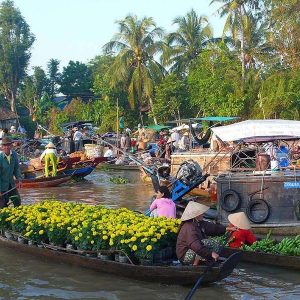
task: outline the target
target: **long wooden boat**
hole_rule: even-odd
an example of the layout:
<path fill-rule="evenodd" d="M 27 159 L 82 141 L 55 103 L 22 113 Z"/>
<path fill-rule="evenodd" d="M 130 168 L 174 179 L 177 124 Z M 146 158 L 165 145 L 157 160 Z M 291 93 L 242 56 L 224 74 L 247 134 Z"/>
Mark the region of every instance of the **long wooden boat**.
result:
<path fill-rule="evenodd" d="M 250 251 L 246 251 L 238 249 L 233 249 L 225 247 L 221 254 L 227 256 L 234 254 L 233 253 L 241 252 L 241 259 L 242 261 L 251 263 L 267 265 L 286 268 L 291 269 L 300 270 L 300 256 L 290 256 L 273 254 L 261 252 Z"/>
<path fill-rule="evenodd" d="M 19 181 L 16 181 L 16 184 L 18 188 L 40 188 L 51 187 L 55 187 L 70 180 L 72 176 L 70 175 L 58 175 L 60 176 L 50 177 L 45 177 L 29 179 L 23 179 Z"/>
<path fill-rule="evenodd" d="M 136 165 L 121 165 L 120 163 L 120 165 L 105 163 L 106 164 L 101 164 L 100 167 L 105 166 L 105 168 L 112 170 L 119 170 L 134 171 L 138 171 L 140 170 L 140 166 Z"/>
<path fill-rule="evenodd" d="M 90 165 L 92 166 L 88 166 L 71 169 L 65 169 L 58 173 L 62 174 L 69 175 L 73 177 L 80 178 L 82 178 L 90 174 L 96 167 L 96 165 Z"/>
<path fill-rule="evenodd" d="M 114 261 L 107 261 L 94 257 L 89 257 L 64 251 L 53 250 L 19 243 L 15 241 L 9 240 L 3 237 L 0 237 L 0 245 L 25 253 L 44 258 L 50 261 L 62 262 L 103 272 L 130 278 L 151 282 L 156 282 L 169 284 L 188 285 L 193 285 L 208 267 L 204 266 L 154 266 L 136 265 L 128 263 L 122 263 Z M 207 271 L 203 279 L 203 283 L 209 284 L 223 279 L 230 275 L 240 260 L 240 254 L 236 253 L 223 262 Z"/>

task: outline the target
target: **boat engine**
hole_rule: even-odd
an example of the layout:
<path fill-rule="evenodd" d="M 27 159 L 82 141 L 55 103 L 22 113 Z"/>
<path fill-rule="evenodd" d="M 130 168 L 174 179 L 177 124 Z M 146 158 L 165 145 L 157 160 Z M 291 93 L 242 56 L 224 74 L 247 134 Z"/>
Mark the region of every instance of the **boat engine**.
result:
<path fill-rule="evenodd" d="M 193 189 L 205 181 L 209 174 L 202 175 L 202 170 L 199 164 L 196 162 L 192 160 L 188 160 L 188 161 L 183 162 L 180 166 L 177 172 L 175 180 L 172 185 L 172 200 L 175 201 L 179 200 L 181 198 Z"/>

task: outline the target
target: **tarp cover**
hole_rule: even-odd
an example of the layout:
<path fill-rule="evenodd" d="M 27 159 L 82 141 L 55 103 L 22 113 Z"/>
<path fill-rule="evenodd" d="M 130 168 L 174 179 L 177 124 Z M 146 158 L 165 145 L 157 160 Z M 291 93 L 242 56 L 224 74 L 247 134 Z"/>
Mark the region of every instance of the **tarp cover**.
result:
<path fill-rule="evenodd" d="M 300 121 L 289 120 L 273 119 L 266 120 L 249 120 L 240 122 L 225 126 L 217 127 L 212 128 L 213 133 L 223 141 L 234 141 L 252 139 L 257 139 L 261 140 L 273 138 L 295 138 L 300 137 Z"/>

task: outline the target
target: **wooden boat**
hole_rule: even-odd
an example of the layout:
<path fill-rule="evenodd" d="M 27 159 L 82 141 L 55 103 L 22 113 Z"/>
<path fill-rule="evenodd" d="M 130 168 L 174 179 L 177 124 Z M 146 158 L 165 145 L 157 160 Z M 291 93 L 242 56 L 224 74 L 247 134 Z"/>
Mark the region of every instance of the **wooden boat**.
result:
<path fill-rule="evenodd" d="M 60 176 L 50 177 L 42 177 L 30 179 L 23 179 L 19 181 L 16 181 L 16 184 L 18 188 L 40 188 L 51 187 L 55 187 L 70 180 L 72 176 L 68 175 L 58 175 Z"/>
<path fill-rule="evenodd" d="M 119 165 L 106 163 L 101 165 L 100 166 L 100 167 L 104 166 L 106 168 L 112 170 L 119 170 L 134 171 L 138 171 L 140 170 L 140 166 L 136 165 Z"/>
<path fill-rule="evenodd" d="M 227 247 L 222 251 L 222 255 L 226 256 L 230 256 L 234 253 L 240 252 L 242 254 L 241 259 L 242 261 L 251 263 L 267 265 L 286 268 L 291 269 L 300 270 L 300 257 L 298 256 L 290 256 L 273 254 L 261 252 L 252 251 L 246 251 L 238 249 L 232 249 Z"/>
<path fill-rule="evenodd" d="M 150 282 L 156 282 L 169 284 L 190 285 L 194 285 L 197 280 L 204 272 L 208 266 L 152 266 L 136 265 L 129 263 L 122 263 L 114 261 L 107 261 L 94 257 L 90 257 L 71 253 L 64 251 L 53 250 L 19 243 L 15 241 L 9 240 L 3 237 L 0 237 L 0 243 L 2 247 L 8 247 L 17 251 L 27 253 L 36 256 L 42 257 L 50 261 L 62 262 L 103 272 Z M 207 271 L 203 279 L 203 283 L 212 283 L 223 279 L 230 275 L 240 260 L 240 254 L 236 253 L 223 262 Z"/>
<path fill-rule="evenodd" d="M 96 167 L 96 165 L 90 165 L 92 166 L 88 166 L 71 169 L 66 169 L 59 172 L 59 174 L 63 174 L 78 178 L 82 178 L 90 174 Z"/>

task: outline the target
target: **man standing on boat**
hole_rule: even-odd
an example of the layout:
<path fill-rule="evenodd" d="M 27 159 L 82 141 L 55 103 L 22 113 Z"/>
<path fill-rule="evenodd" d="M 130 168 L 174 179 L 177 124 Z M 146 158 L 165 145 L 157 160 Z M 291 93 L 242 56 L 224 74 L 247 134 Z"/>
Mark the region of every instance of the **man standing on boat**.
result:
<path fill-rule="evenodd" d="M 21 199 L 15 184 L 14 177 L 19 180 L 23 178 L 22 177 L 19 166 L 19 162 L 17 154 L 12 148 L 12 140 L 7 137 L 3 137 L 2 142 L 2 150 L 0 153 L 0 208 L 6 207 L 10 199 L 12 200 L 15 206 L 19 206 L 21 203 Z"/>
<path fill-rule="evenodd" d="M 45 177 L 49 177 L 49 173 L 50 173 L 49 169 L 50 163 L 52 166 L 52 177 L 55 177 L 57 174 L 57 170 L 58 160 L 59 160 L 57 151 L 55 145 L 51 142 L 46 145 L 45 149 L 40 158 L 41 163 L 44 157 L 45 163 L 45 170 L 44 168 L 45 173 Z"/>

